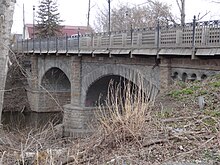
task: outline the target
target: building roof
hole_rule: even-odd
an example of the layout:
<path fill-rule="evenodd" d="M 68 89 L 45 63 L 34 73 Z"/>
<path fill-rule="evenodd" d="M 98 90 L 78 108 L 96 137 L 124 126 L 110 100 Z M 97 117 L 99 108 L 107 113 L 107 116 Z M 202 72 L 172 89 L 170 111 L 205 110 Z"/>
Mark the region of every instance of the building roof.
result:
<path fill-rule="evenodd" d="M 63 25 L 61 31 L 63 33 L 58 35 L 61 36 L 65 36 L 63 35 L 71 36 L 77 34 L 78 34 L 78 32 L 81 34 L 87 34 L 92 32 L 92 30 L 90 27 L 88 30 L 87 26 L 71 26 Z M 26 25 L 26 29 L 29 35 L 29 38 L 32 38 L 33 36 L 33 24 L 26 24 L 25 27 Z"/>

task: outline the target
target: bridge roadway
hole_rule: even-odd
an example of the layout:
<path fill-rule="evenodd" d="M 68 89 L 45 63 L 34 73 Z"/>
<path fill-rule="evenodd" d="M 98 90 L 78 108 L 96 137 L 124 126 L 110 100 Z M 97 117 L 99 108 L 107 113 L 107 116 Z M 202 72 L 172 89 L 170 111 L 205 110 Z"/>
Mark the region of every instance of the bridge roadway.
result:
<path fill-rule="evenodd" d="M 18 53 L 27 55 L 27 61 L 23 64 L 28 74 L 28 82 L 27 93 L 32 111 L 41 112 L 64 111 L 64 131 L 66 135 L 79 136 L 83 135 L 89 132 L 88 125 L 94 118 L 94 108 L 99 100 L 103 101 L 106 99 L 108 87 L 110 80 L 114 80 L 115 83 L 130 82 L 138 88 L 150 90 L 149 99 L 155 98 L 158 92 L 168 87 L 176 78 L 183 81 L 202 80 L 209 76 L 220 72 L 220 32 L 219 21 L 204 22 L 188 24 L 183 28 L 181 27 L 134 29 L 127 31 L 91 34 L 74 37 L 52 38 L 42 39 L 36 38 L 17 42 L 13 49 Z"/>

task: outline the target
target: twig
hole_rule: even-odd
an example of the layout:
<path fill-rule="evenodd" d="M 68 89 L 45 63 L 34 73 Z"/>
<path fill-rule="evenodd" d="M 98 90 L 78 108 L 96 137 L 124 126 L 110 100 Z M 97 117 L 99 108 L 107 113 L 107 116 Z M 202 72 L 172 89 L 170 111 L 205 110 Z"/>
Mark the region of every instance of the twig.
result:
<path fill-rule="evenodd" d="M 171 118 L 163 119 L 162 122 L 167 123 L 171 122 L 175 122 L 184 120 L 188 120 L 197 118 L 199 116 L 194 116 L 190 117 L 185 117 Z"/>
<path fill-rule="evenodd" d="M 152 145 L 158 144 L 165 143 L 169 141 L 168 139 L 156 139 L 158 140 L 151 141 L 145 144 L 143 144 L 143 147 L 148 147 Z"/>

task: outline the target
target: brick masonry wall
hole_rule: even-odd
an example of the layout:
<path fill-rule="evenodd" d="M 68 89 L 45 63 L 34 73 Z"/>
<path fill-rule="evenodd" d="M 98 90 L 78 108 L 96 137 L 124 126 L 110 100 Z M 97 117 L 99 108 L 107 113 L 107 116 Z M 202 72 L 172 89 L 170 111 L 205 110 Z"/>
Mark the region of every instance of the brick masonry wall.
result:
<path fill-rule="evenodd" d="M 166 89 L 167 89 L 167 88 L 171 83 L 171 60 L 168 58 L 161 58 L 160 69 L 160 90 L 162 91 Z"/>
<path fill-rule="evenodd" d="M 89 57 L 83 57 L 82 60 L 82 81 L 81 100 L 82 106 L 84 106 L 86 97 L 87 91 L 91 84 L 92 84 L 98 79 L 107 75 L 118 75 L 123 77 L 131 81 L 136 84 L 136 85 L 141 86 L 146 89 L 148 89 L 152 87 L 155 88 L 154 93 L 156 94 L 159 88 L 159 70 L 158 66 L 154 66 L 155 64 L 155 59 L 154 57 L 144 58 L 126 58 L 120 57 L 122 58 L 116 57 L 118 58 L 99 57 L 95 58 Z"/>
<path fill-rule="evenodd" d="M 49 93 L 45 91 L 41 92 L 40 91 L 39 98 L 39 105 L 38 112 L 50 112 L 63 111 L 63 106 L 67 104 L 70 104 L 71 97 L 71 93 L 69 92 L 61 92 L 63 91 L 55 92 L 49 91 Z"/>
<path fill-rule="evenodd" d="M 64 126 L 64 135 L 66 136 L 70 136 L 79 137 L 87 135 L 91 133 L 92 132 L 91 127 L 92 129 L 92 124 L 95 119 L 94 109 L 87 109 L 69 104 L 64 106 L 65 111 L 64 112 L 63 122 Z"/>
<path fill-rule="evenodd" d="M 211 58 L 207 59 L 208 58 L 198 59 L 192 60 L 188 58 L 177 58 L 173 57 L 171 60 L 171 75 L 174 76 L 174 74 L 178 73 L 178 77 L 176 77 L 180 80 L 182 80 L 182 76 L 183 74 L 187 74 L 188 78 L 191 79 L 193 75 L 196 75 L 196 79 L 199 80 L 201 80 L 204 75 L 208 77 L 212 75 L 219 74 L 220 72 L 220 59 L 216 58 L 210 59 Z"/>
<path fill-rule="evenodd" d="M 64 128 L 66 135 L 77 136 L 82 136 L 90 133 L 90 126 L 89 126 L 94 118 L 94 110 L 89 109 L 84 107 L 84 102 L 86 95 L 86 93 L 90 85 L 96 81 L 97 79 L 109 74 L 118 75 L 122 76 L 136 82 L 137 77 L 137 73 L 141 73 L 146 79 L 151 79 L 161 90 L 165 89 L 170 85 L 172 81 L 171 77 L 174 71 L 185 72 L 185 71 L 192 72 L 199 71 L 216 72 L 220 70 L 220 62 L 215 59 L 202 59 L 192 60 L 189 58 L 185 58 L 165 57 L 161 58 L 161 63 L 157 67 L 154 57 L 142 58 L 137 58 L 111 57 L 113 58 L 106 57 L 96 57 L 84 56 L 80 57 L 76 56 L 65 56 L 57 58 L 52 57 L 48 63 L 43 61 L 42 59 L 41 63 L 45 65 L 44 68 L 48 68 L 53 67 L 54 64 L 57 67 L 62 67 L 61 69 L 65 71 L 70 79 L 71 84 L 71 101 L 67 99 L 70 99 L 70 93 L 66 94 L 62 93 L 52 93 L 59 101 L 62 106 L 64 105 L 64 119 L 63 117 Z M 33 105 L 35 109 L 40 109 L 43 111 L 53 111 L 58 109 L 51 98 L 45 93 L 29 92 L 32 96 Z M 41 69 L 41 78 L 43 74 L 47 69 Z M 64 59 L 66 65 L 58 61 Z M 54 59 L 57 62 L 53 62 Z M 35 73 L 33 71 L 33 76 Z"/>
<path fill-rule="evenodd" d="M 70 69 L 71 73 L 70 71 L 71 76 L 70 74 L 71 84 L 71 104 L 75 106 L 80 106 L 81 102 L 80 103 L 81 91 L 81 58 L 77 57 L 73 57 L 75 56 L 71 57 L 71 64 Z"/>

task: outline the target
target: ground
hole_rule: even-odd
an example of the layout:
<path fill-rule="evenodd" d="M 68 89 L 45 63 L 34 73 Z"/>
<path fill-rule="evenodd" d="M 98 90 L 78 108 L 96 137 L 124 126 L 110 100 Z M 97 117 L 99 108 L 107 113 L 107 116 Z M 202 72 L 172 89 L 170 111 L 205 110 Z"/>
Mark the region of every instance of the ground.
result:
<path fill-rule="evenodd" d="M 220 110 L 219 112 L 220 100 L 220 75 L 216 75 L 203 81 L 185 82 L 176 82 L 166 91 L 161 92 L 154 103 L 154 105 L 149 103 L 131 104 L 128 102 L 122 117 L 114 114 L 110 121 L 105 118 L 99 121 L 101 126 L 96 129 L 96 133 L 86 138 L 79 139 L 69 138 L 64 138 L 58 133 L 61 127 L 53 126 L 50 122 L 46 127 L 39 129 L 26 129 L 22 130 L 16 129 L 8 131 L 5 128 L 5 133 L 1 140 L 0 151 L 1 153 L 0 160 L 4 164 L 94 164 L 124 165 L 139 164 L 137 165 L 154 164 L 180 164 L 180 162 L 190 165 L 191 163 L 196 164 L 219 164 L 220 160 L 220 156 L 219 147 L 220 147 L 219 124 Z"/>

